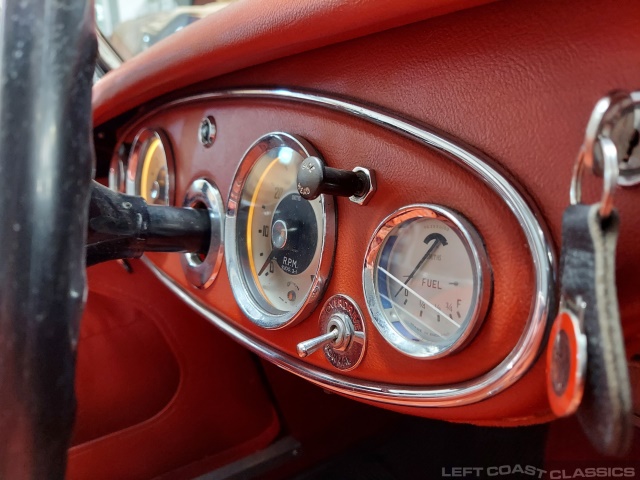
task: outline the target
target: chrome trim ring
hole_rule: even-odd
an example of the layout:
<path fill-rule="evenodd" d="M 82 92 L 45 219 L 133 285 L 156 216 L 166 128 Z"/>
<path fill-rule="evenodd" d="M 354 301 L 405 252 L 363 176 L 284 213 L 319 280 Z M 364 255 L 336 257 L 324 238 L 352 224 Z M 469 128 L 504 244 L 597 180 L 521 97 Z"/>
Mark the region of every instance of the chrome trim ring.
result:
<path fill-rule="evenodd" d="M 492 289 L 492 278 L 489 260 L 482 240 L 473 226 L 458 213 L 442 206 L 427 204 L 414 204 L 400 208 L 383 220 L 371 238 L 365 257 L 363 272 L 363 285 L 366 305 L 376 328 L 389 344 L 402 353 L 415 358 L 426 359 L 437 359 L 448 355 L 462 348 L 472 339 L 484 320 L 490 301 Z M 376 284 L 376 278 L 380 251 L 385 244 L 386 237 L 398 226 L 415 218 L 430 218 L 437 219 L 450 226 L 459 237 L 458 232 L 462 235 L 463 243 L 472 262 L 472 272 L 474 283 L 472 307 L 460 328 L 464 329 L 461 335 L 450 344 L 436 346 L 415 341 L 404 336 L 394 329 L 381 306 Z"/>
<path fill-rule="evenodd" d="M 125 187 L 126 169 L 125 164 L 126 158 L 121 153 L 121 149 L 123 149 L 123 145 L 120 145 L 115 151 L 112 157 L 110 164 L 108 178 L 108 184 L 109 188 L 116 192 L 123 193 L 125 192 Z"/>
<path fill-rule="evenodd" d="M 165 205 L 173 205 L 175 200 L 175 164 L 171 145 L 167 136 L 164 132 L 158 129 L 150 128 L 145 128 L 138 133 L 134 139 L 128 161 L 125 182 L 125 194 L 140 196 L 140 178 L 144 157 L 147 151 L 147 143 L 153 138 L 158 139 L 164 150 L 167 161 L 169 187 Z"/>
<path fill-rule="evenodd" d="M 195 253 L 186 253 L 181 255 L 181 264 L 187 280 L 195 287 L 199 289 L 208 288 L 215 280 L 222 264 L 223 256 L 224 222 L 225 218 L 223 201 L 219 191 L 213 182 L 201 178 L 194 181 L 187 190 L 182 207 L 196 207 L 200 204 L 204 204 L 208 210 L 211 223 L 211 231 L 209 248 L 204 259 Z"/>
<path fill-rule="evenodd" d="M 366 322 L 359 306 L 351 297 L 341 294 L 336 294 L 327 300 L 323 306 L 319 318 L 319 332 L 329 332 L 336 316 L 343 327 L 343 344 L 338 346 L 333 343 L 326 344 L 323 348 L 324 355 L 328 362 L 335 368 L 344 372 L 352 370 L 359 366 L 366 353 Z"/>
<path fill-rule="evenodd" d="M 539 213 L 531 199 L 525 196 L 504 173 L 480 152 L 434 129 L 346 100 L 314 93 L 281 89 L 258 88 L 223 90 L 180 99 L 151 110 L 136 120 L 125 132 L 125 136 L 144 121 L 162 111 L 175 107 L 217 100 L 242 99 L 266 99 L 299 102 L 351 115 L 397 133 L 437 151 L 476 176 L 504 201 L 519 224 L 531 253 L 535 277 L 535 286 L 529 315 L 522 334 L 512 352 L 492 370 L 474 379 L 444 386 L 424 387 L 408 387 L 370 382 L 332 374 L 278 351 L 266 343 L 245 332 L 231 321 L 220 318 L 199 300 L 174 282 L 147 259 L 143 259 L 161 280 L 185 302 L 233 338 L 269 361 L 322 387 L 360 399 L 391 404 L 419 407 L 450 407 L 466 405 L 484 400 L 499 393 L 515 383 L 529 370 L 538 357 L 549 320 L 556 314 L 556 258 L 546 226 L 538 220 Z"/>
<path fill-rule="evenodd" d="M 300 307 L 287 312 L 274 309 L 268 309 L 255 297 L 259 295 L 249 283 L 244 272 L 249 268 L 241 255 L 239 240 L 241 236 L 237 231 L 245 226 L 238 223 L 239 206 L 246 181 L 257 160 L 266 153 L 276 149 L 286 148 L 295 151 L 304 159 L 310 156 L 320 156 L 314 147 L 301 137 L 281 132 L 272 132 L 258 139 L 245 153 L 235 174 L 228 203 L 226 219 L 226 236 L 225 240 L 227 247 L 226 264 L 232 291 L 240 308 L 251 321 L 262 328 L 277 329 L 292 325 L 309 316 L 319 303 L 326 288 L 332 271 L 336 239 L 336 219 L 333 196 L 321 195 L 323 222 L 322 242 L 317 246 L 320 250 L 319 266 L 305 299 Z"/>

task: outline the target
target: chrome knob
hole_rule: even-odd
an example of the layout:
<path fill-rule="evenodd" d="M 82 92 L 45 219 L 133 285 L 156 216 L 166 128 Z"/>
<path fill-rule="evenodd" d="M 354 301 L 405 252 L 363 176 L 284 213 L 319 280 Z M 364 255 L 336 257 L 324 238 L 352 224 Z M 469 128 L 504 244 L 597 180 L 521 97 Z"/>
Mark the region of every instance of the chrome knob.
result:
<path fill-rule="evenodd" d="M 308 157 L 301 163 L 297 177 L 297 188 L 300 195 L 307 200 L 313 200 L 324 194 L 349 197 L 352 202 L 361 205 L 365 205 L 376 190 L 375 174 L 372 170 L 358 166 L 351 171 L 327 167 L 319 157 Z"/>
<path fill-rule="evenodd" d="M 325 194 L 349 197 L 355 195 L 362 195 L 368 188 L 367 180 L 366 176 L 361 173 L 327 167 L 321 159 L 317 157 L 309 157 L 304 160 L 299 169 L 297 179 L 299 192 L 302 197 L 308 200 L 314 200 L 322 194 Z"/>

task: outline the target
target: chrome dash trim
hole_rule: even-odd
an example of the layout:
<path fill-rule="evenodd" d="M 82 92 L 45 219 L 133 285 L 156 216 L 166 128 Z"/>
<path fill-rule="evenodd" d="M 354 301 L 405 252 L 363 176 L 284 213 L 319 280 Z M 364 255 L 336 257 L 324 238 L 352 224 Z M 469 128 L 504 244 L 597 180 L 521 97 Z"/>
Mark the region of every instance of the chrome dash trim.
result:
<path fill-rule="evenodd" d="M 150 117 L 162 111 L 179 106 L 213 100 L 248 99 L 287 100 L 326 108 L 354 116 L 400 134 L 438 151 L 479 178 L 503 200 L 519 223 L 531 253 L 535 274 L 535 287 L 529 316 L 522 334 L 513 350 L 502 362 L 488 372 L 470 380 L 442 386 L 408 387 L 355 379 L 335 374 L 305 363 L 294 357 L 278 351 L 213 313 L 194 295 L 187 292 L 147 260 L 147 264 L 163 282 L 183 300 L 226 333 L 259 355 L 287 370 L 327 389 L 365 400 L 414 407 L 451 407 L 472 404 L 486 399 L 506 389 L 520 379 L 538 358 L 549 321 L 556 313 L 556 260 L 550 237 L 543 223 L 537 220 L 539 215 L 532 201 L 523 193 L 481 153 L 438 131 L 350 101 L 316 93 L 279 89 L 257 88 L 227 90 L 197 95 L 173 101 L 152 110 L 135 120 L 124 135 Z"/>

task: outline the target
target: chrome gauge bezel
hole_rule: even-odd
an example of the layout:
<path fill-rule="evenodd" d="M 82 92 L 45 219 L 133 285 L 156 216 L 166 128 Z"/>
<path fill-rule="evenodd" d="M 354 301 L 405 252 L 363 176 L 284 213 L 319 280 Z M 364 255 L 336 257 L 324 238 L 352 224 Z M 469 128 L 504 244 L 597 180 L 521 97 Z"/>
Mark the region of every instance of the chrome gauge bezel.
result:
<path fill-rule="evenodd" d="M 422 359 L 437 359 L 451 354 L 465 346 L 473 337 L 481 325 L 486 315 L 490 301 L 493 287 L 490 263 L 482 239 L 474 227 L 460 214 L 443 206 L 428 204 L 415 204 L 400 208 L 386 218 L 377 228 L 370 241 L 365 258 L 363 273 L 363 285 L 366 305 L 376 328 L 392 347 L 410 357 Z M 398 332 L 392 325 L 380 303 L 375 280 L 380 253 L 388 236 L 397 226 L 417 218 L 436 218 L 452 228 L 462 239 L 471 263 L 474 285 L 472 306 L 465 320 L 462 334 L 450 344 L 438 345 L 412 341 Z"/>
<path fill-rule="evenodd" d="M 187 280 L 197 289 L 205 289 L 212 285 L 218 274 L 223 261 L 224 243 L 224 206 L 220 192 L 215 183 L 204 178 L 198 178 L 192 182 L 187 190 L 182 207 L 197 208 L 202 205 L 208 210 L 211 223 L 211 230 L 209 248 L 203 259 L 197 253 L 182 253 L 181 258 L 181 264 Z"/>
<path fill-rule="evenodd" d="M 141 174 L 147 149 L 150 141 L 154 138 L 159 140 L 164 150 L 167 164 L 169 183 L 168 194 L 166 200 L 162 205 L 175 205 L 175 163 L 170 141 L 168 137 L 162 130 L 155 128 L 145 128 L 138 133 L 133 142 L 128 160 L 125 183 L 125 192 L 130 195 L 134 195 L 141 196 L 141 185 L 140 187 Z"/>
<path fill-rule="evenodd" d="M 127 158 L 126 156 L 126 152 L 123 153 L 124 149 L 124 144 L 120 144 L 115 150 L 110 162 L 108 178 L 108 185 L 111 190 L 121 193 L 125 193 L 126 163 Z"/>
<path fill-rule="evenodd" d="M 269 311 L 263 307 L 255 297 L 252 288 L 248 285 L 245 273 L 249 267 L 243 261 L 239 251 L 240 247 L 238 229 L 243 227 L 238 220 L 238 213 L 245 183 L 254 166 L 263 154 L 278 148 L 289 148 L 301 155 L 303 159 L 312 156 L 320 156 L 319 152 L 306 140 L 298 136 L 282 132 L 272 132 L 261 137 L 248 149 L 240 163 L 234 177 L 227 207 L 225 230 L 226 262 L 230 284 L 237 303 L 249 320 L 264 329 L 279 329 L 295 324 L 309 316 L 319 303 L 327 286 L 332 271 L 336 241 L 336 221 L 334 197 L 321 194 L 323 221 L 324 225 L 320 250 L 319 266 L 309 291 L 300 307 L 288 312 Z"/>

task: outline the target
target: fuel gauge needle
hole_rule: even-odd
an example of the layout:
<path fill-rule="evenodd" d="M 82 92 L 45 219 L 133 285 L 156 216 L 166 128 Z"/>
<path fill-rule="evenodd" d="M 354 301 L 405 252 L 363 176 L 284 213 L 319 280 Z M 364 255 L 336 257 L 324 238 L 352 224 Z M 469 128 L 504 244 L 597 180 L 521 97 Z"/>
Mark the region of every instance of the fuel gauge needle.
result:
<path fill-rule="evenodd" d="M 446 246 L 447 242 L 446 238 L 442 235 L 438 233 L 433 233 L 424 238 L 424 243 L 427 244 L 433 241 L 431 246 L 425 254 L 419 261 L 413 270 L 398 291 L 395 293 L 394 298 L 400 293 L 409 282 L 423 265 L 435 251 L 440 245 Z"/>

